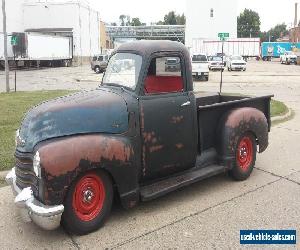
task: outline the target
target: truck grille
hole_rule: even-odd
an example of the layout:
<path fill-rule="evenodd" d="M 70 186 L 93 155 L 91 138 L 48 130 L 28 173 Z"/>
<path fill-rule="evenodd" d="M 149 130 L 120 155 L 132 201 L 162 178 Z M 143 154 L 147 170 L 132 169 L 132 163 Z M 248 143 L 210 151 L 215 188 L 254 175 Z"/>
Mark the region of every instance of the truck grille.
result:
<path fill-rule="evenodd" d="M 37 195 L 38 193 L 38 179 L 35 174 L 33 170 L 33 161 L 31 155 L 20 153 L 19 152 L 15 154 L 16 160 L 15 170 L 16 176 L 16 182 L 17 186 L 21 189 L 23 189 L 27 187 L 31 187 L 34 194 Z"/>

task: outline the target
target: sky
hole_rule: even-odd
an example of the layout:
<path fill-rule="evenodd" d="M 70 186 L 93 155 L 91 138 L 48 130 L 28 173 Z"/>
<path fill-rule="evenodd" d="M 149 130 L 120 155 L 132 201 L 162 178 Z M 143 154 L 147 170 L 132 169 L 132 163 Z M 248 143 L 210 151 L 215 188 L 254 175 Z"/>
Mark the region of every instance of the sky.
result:
<path fill-rule="evenodd" d="M 148 24 L 162 20 L 165 14 L 174 9 L 178 13 L 184 13 L 186 9 L 186 0 L 119 0 L 110 0 L 106 1 L 96 0 L 83 0 L 90 2 L 91 6 L 99 11 L 102 20 L 109 23 L 118 21 L 121 13 L 133 17 L 140 17 L 141 21 Z M 261 31 L 269 30 L 269 29 L 277 24 L 285 22 L 290 27 L 294 21 L 294 5 L 297 0 L 238 0 L 238 11 L 237 16 L 244 8 L 249 8 L 258 12 L 261 18 Z M 222 0 L 226 2 L 231 0 Z M 203 0 L 194 0 L 197 1 L 205 1 Z M 300 16 L 300 8 L 299 10 L 299 18 Z"/>

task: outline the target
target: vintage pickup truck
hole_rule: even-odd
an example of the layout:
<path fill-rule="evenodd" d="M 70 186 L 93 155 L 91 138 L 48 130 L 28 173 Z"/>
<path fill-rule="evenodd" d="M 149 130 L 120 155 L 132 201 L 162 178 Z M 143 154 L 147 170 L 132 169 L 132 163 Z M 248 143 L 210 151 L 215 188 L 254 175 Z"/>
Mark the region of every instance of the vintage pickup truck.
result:
<path fill-rule="evenodd" d="M 98 229 L 109 215 L 114 198 L 118 197 L 125 208 L 132 208 L 142 201 L 148 201 L 192 183 L 227 171 L 235 180 L 244 180 L 249 177 L 255 165 L 256 153 L 265 151 L 268 145 L 268 133 L 270 129 L 270 103 L 271 95 L 262 97 L 228 96 L 217 93 L 194 93 L 193 86 L 190 54 L 185 46 L 177 42 L 165 41 L 140 41 L 122 45 L 113 52 L 101 84 L 97 90 L 78 93 L 45 102 L 31 109 L 26 115 L 16 136 L 15 165 L 6 178 L 16 196 L 15 203 L 26 220 L 33 221 L 41 227 L 48 230 L 55 229 L 61 224 L 68 230 L 76 234 L 85 234 Z M 165 66 L 168 59 L 176 59 L 180 64 L 177 70 L 168 71 Z"/>

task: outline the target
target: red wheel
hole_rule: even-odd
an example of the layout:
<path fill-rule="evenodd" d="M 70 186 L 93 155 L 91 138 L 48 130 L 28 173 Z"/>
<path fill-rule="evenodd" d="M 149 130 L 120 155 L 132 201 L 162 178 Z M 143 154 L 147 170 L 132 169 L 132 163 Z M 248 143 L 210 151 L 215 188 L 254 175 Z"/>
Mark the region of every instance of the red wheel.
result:
<path fill-rule="evenodd" d="M 73 194 L 73 208 L 77 216 L 83 221 L 90 221 L 94 219 L 99 214 L 102 209 L 104 203 L 105 197 L 105 188 L 102 180 L 95 174 L 88 174 L 80 179 L 76 185 L 75 190 Z"/>
<path fill-rule="evenodd" d="M 241 135 L 238 141 L 236 146 L 235 161 L 234 167 L 229 171 L 230 175 L 235 179 L 240 181 L 245 180 L 249 177 L 253 170 L 255 164 L 257 147 L 256 140 L 253 134 L 251 133 L 246 133 L 242 135 Z"/>
<path fill-rule="evenodd" d="M 98 229 L 102 225 L 109 214 L 111 209 L 113 197 L 113 192 L 111 180 L 109 176 L 105 172 L 100 170 L 100 171 L 88 173 L 80 177 L 73 183 L 68 192 L 64 203 L 65 209 L 62 218 L 62 225 L 69 231 L 81 235 L 89 233 Z"/>
<path fill-rule="evenodd" d="M 253 160 L 253 147 L 251 138 L 246 136 L 241 139 L 237 150 L 236 158 L 238 166 L 240 167 L 242 171 L 247 171 L 251 165 L 251 164 Z"/>

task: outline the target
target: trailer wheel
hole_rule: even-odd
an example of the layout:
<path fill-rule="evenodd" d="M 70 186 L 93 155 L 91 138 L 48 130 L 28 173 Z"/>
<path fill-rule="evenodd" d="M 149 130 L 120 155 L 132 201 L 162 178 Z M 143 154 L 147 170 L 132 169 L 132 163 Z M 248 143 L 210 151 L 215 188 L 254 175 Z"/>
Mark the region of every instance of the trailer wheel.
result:
<path fill-rule="evenodd" d="M 110 213 L 113 199 L 113 191 L 111 179 L 104 171 L 96 171 L 87 173 L 76 180 L 71 186 L 67 194 L 65 201 L 65 209 L 62 218 L 62 224 L 67 231 L 80 235 L 86 234 L 96 230 L 101 227 Z"/>
<path fill-rule="evenodd" d="M 253 134 L 248 132 L 245 133 L 239 137 L 239 139 L 235 148 L 235 162 L 234 166 L 229 172 L 229 173 L 235 180 L 242 181 L 247 179 L 251 174 L 255 165 L 257 148 L 256 140 Z"/>

